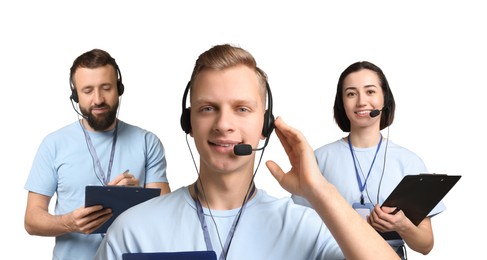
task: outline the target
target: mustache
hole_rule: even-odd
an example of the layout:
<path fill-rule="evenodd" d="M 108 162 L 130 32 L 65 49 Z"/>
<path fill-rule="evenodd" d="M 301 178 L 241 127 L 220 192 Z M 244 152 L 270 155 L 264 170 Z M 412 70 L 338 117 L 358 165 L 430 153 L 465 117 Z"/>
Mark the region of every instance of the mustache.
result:
<path fill-rule="evenodd" d="M 111 108 L 108 104 L 104 103 L 101 104 L 90 106 L 90 111 L 94 109 L 102 108 L 106 108 L 110 109 Z"/>

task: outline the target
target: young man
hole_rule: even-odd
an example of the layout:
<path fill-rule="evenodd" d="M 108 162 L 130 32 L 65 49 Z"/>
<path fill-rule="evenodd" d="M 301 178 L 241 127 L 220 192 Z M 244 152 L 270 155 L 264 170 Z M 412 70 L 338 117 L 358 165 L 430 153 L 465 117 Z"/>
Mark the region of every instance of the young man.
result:
<path fill-rule="evenodd" d="M 117 218 L 110 228 L 94 259 L 121 259 L 123 253 L 177 251 L 215 251 L 219 259 L 394 259 L 398 257 L 384 240 L 358 215 L 320 173 L 310 146 L 300 132 L 290 127 L 280 118 L 274 121 L 272 114 L 272 98 L 265 73 L 257 67 L 254 59 L 246 50 L 228 45 L 218 45 L 201 54 L 196 62 L 191 79 L 184 93 L 181 123 L 183 130 L 193 137 L 200 157 L 198 179 L 192 184 L 160 197 L 155 198 L 130 209 Z M 294 204 L 290 198 L 278 199 L 270 196 L 263 190 L 257 189 L 253 181 L 255 153 L 250 149 L 242 148 L 248 145 L 258 150 L 259 139 L 269 138 L 275 123 L 276 132 L 292 163 L 292 168 L 286 175 L 275 162 L 267 161 L 267 167 L 286 191 L 306 197 L 313 203 L 319 215 L 311 209 Z M 184 108 L 188 91 L 191 107 Z M 266 92 L 269 103 L 266 111 Z M 251 155 L 241 157 L 249 151 Z"/>
<path fill-rule="evenodd" d="M 29 191 L 25 216 L 25 230 L 32 235 L 57 237 L 53 252 L 53 259 L 92 259 L 102 239 L 102 234 L 90 234 L 108 220 L 112 216 L 111 209 L 103 209 L 100 205 L 84 208 L 85 185 L 111 185 L 142 186 L 156 188 L 161 188 L 161 195 L 170 191 L 166 174 L 166 160 L 164 147 L 155 134 L 117 119 L 117 113 L 119 105 L 119 98 L 123 93 L 124 87 L 118 66 L 109 53 L 97 48 L 80 55 L 73 63 L 70 73 L 71 101 L 74 109 L 83 118 L 48 135 L 40 145 L 24 188 Z M 48 211 L 50 200 L 55 193 L 57 197 L 54 215 Z M 75 107 L 74 102 L 79 104 L 79 112 Z"/>

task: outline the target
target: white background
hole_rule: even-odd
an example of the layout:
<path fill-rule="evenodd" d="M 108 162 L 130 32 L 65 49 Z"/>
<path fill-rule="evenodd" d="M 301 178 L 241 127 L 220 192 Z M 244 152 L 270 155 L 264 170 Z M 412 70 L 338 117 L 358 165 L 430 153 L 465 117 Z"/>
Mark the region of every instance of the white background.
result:
<path fill-rule="evenodd" d="M 0 5 L 0 108 L 2 112 L 1 139 L 2 153 L 1 158 L 3 187 L 0 191 L 2 203 L 2 251 L 10 251 L 19 259 L 50 259 L 54 238 L 29 236 L 23 226 L 27 192 L 23 189 L 36 149 L 45 135 L 78 119 L 68 99 L 70 94 L 68 82 L 69 68 L 78 55 L 93 48 L 103 48 L 115 57 L 121 69 L 125 86 L 119 117 L 126 122 L 151 130 L 160 137 L 167 151 L 168 175 L 173 190 L 195 181 L 196 173 L 179 123 L 182 95 L 197 56 L 215 44 L 232 43 L 249 50 L 256 58 L 259 66 L 267 72 L 274 99 L 274 114 L 301 130 L 314 148 L 344 136 L 333 121 L 332 108 L 337 80 L 342 70 L 355 61 L 368 60 L 380 66 L 387 76 L 395 97 L 397 108 L 395 121 L 389 132 L 391 140 L 412 150 L 422 157 L 431 172 L 464 175 L 444 200 L 448 209 L 433 219 L 435 247 L 427 257 L 408 251 L 411 259 L 464 259 L 467 255 L 480 256 L 484 245 L 480 240 L 486 233 L 485 217 L 478 212 L 484 209 L 485 171 L 480 161 L 485 160 L 485 75 L 487 57 L 485 36 L 486 14 L 479 1 L 343 1 L 331 4 L 312 1 L 183 1 L 91 1 L 3 1 Z M 287 196 L 262 163 L 256 178 L 259 187 L 278 197 Z M 264 155 L 264 160 L 273 159 L 287 169 L 288 162 L 274 134 Z"/>

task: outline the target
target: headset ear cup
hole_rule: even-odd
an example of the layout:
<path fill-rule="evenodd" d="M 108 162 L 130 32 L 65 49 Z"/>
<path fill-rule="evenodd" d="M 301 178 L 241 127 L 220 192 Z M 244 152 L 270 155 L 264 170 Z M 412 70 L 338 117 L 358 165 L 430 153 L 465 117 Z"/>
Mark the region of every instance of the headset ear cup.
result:
<path fill-rule="evenodd" d="M 70 97 L 70 100 L 71 98 L 74 102 L 78 103 L 79 102 L 78 100 L 77 91 L 73 89 L 71 89 L 72 93 Z"/>
<path fill-rule="evenodd" d="M 122 80 L 118 80 L 117 83 L 117 88 L 119 97 L 120 96 L 124 93 L 124 86 L 122 82 L 120 81 Z"/>
<path fill-rule="evenodd" d="M 72 76 L 70 75 L 69 81 L 71 93 L 70 98 L 71 100 L 77 103 L 79 102 L 78 98 L 77 91 L 74 86 Z"/>
<path fill-rule="evenodd" d="M 267 110 L 266 111 L 264 115 L 264 123 L 262 131 L 262 135 L 267 138 L 271 135 L 273 130 L 274 130 L 274 119 L 275 121 L 274 115 Z"/>
<path fill-rule="evenodd" d="M 191 128 L 190 113 L 190 109 L 186 108 L 185 108 L 182 113 L 181 115 L 180 122 L 182 128 L 185 133 L 188 134 L 191 132 Z"/>

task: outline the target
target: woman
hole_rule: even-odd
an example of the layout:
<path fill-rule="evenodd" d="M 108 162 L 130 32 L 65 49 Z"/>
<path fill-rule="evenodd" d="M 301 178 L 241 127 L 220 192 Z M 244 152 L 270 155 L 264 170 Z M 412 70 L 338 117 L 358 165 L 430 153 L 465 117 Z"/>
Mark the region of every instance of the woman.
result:
<path fill-rule="evenodd" d="M 430 217 L 443 211 L 446 207 L 440 202 L 418 226 L 414 225 L 401 210 L 394 214 L 395 207 L 379 207 L 405 175 L 426 173 L 427 169 L 421 158 L 409 150 L 394 143 L 383 136 L 381 131 L 393 123 L 395 108 L 395 102 L 387 80 L 381 69 L 372 63 L 365 61 L 353 63 L 342 72 L 338 81 L 334 107 L 334 118 L 339 127 L 350 134 L 345 137 L 316 149 L 315 154 L 322 173 L 334 185 L 353 207 L 361 215 L 379 232 L 395 250 L 402 259 L 407 259 L 406 249 L 404 243 L 413 250 L 426 255 L 433 249 L 434 240 Z M 298 196 L 293 196 L 293 200 L 298 204 L 311 206 L 306 200 Z"/>

